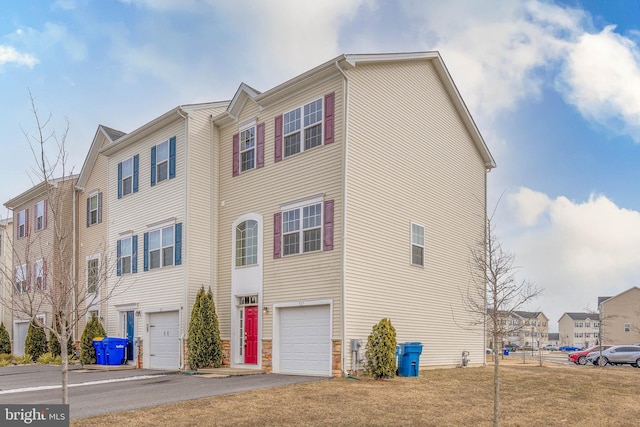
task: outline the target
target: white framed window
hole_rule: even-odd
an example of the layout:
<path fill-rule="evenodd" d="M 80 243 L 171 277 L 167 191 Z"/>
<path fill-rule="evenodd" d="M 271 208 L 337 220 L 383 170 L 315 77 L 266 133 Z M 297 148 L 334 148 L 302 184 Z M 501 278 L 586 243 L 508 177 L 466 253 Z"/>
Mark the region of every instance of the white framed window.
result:
<path fill-rule="evenodd" d="M 411 263 L 414 265 L 424 266 L 424 227 L 420 225 L 415 223 L 411 223 Z"/>
<path fill-rule="evenodd" d="M 321 97 L 306 104 L 283 114 L 284 158 L 312 148 L 322 145 L 323 102 Z"/>
<path fill-rule="evenodd" d="M 89 310 L 88 309 L 86 316 L 87 321 L 91 320 L 93 316 L 94 316 L 99 319 L 99 309 L 97 308 L 93 308 Z"/>
<path fill-rule="evenodd" d="M 240 143 L 240 170 L 243 172 L 255 168 L 256 148 L 256 126 L 252 126 L 240 131 L 239 139 Z"/>
<path fill-rule="evenodd" d="M 175 237 L 174 226 L 172 225 L 148 233 L 148 247 L 149 269 L 159 268 L 172 265 L 174 264 L 174 241 Z"/>
<path fill-rule="evenodd" d="M 629 323 L 625 323 L 624 326 L 624 332 L 630 332 L 631 330 L 631 325 Z"/>
<path fill-rule="evenodd" d="M 581 328 L 583 327 L 583 323 L 581 322 L 576 322 L 575 325 L 576 328 Z"/>
<path fill-rule="evenodd" d="M 156 146 L 156 182 L 160 182 L 168 179 L 169 175 L 169 141 L 164 142 Z"/>
<path fill-rule="evenodd" d="M 598 322 L 594 322 L 593 325 L 594 328 L 598 328 L 600 327 L 600 323 Z"/>
<path fill-rule="evenodd" d="M 87 292 L 91 294 L 96 294 L 98 290 L 99 279 L 100 269 L 100 259 L 99 255 L 97 256 L 88 257 L 87 262 L 86 272 L 87 282 Z"/>
<path fill-rule="evenodd" d="M 258 260 L 258 222 L 254 220 L 248 220 L 239 224 L 236 228 L 236 259 L 235 264 L 237 267 L 257 264 Z"/>
<path fill-rule="evenodd" d="M 28 291 L 27 272 L 27 264 L 22 264 L 15 267 L 15 288 L 18 293 L 23 293 Z"/>
<path fill-rule="evenodd" d="M 282 217 L 283 256 L 322 250 L 322 202 L 315 203 L 293 209 L 283 211 Z"/>
<path fill-rule="evenodd" d="M 585 326 L 586 328 L 590 328 L 591 326 L 590 322 L 585 322 Z"/>
<path fill-rule="evenodd" d="M 26 236 L 27 226 L 27 211 L 26 209 L 18 212 L 17 219 L 17 237 L 19 238 L 24 237 Z"/>
<path fill-rule="evenodd" d="M 40 259 L 35 262 L 34 267 L 34 277 L 35 285 L 37 290 L 44 290 L 46 286 L 44 280 L 44 259 Z"/>
<path fill-rule="evenodd" d="M 44 229 L 46 224 L 45 223 L 45 202 L 46 201 L 42 200 L 35 205 L 35 227 L 36 231 L 38 231 Z"/>
<path fill-rule="evenodd" d="M 121 274 L 128 274 L 132 273 L 132 235 L 119 240 L 120 252 L 119 258 L 120 264 L 120 268 Z"/>
<path fill-rule="evenodd" d="M 576 338 L 581 338 L 583 337 L 583 333 L 579 332 L 576 332 L 575 335 Z"/>
<path fill-rule="evenodd" d="M 122 162 L 122 196 L 125 196 L 133 192 L 133 159 L 132 157 Z"/>
<path fill-rule="evenodd" d="M 101 222 L 101 193 L 96 193 L 89 196 L 88 200 L 87 227 Z"/>

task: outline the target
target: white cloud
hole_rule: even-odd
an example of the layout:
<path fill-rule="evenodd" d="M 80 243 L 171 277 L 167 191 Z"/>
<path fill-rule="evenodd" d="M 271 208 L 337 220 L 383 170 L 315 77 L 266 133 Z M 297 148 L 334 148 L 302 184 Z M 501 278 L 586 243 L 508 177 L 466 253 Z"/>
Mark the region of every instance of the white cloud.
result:
<path fill-rule="evenodd" d="M 6 64 L 15 64 L 19 66 L 26 66 L 32 68 L 39 62 L 37 58 L 29 54 L 18 52 L 14 47 L 5 45 L 0 45 L 0 67 Z"/>
<path fill-rule="evenodd" d="M 636 141 L 640 143 L 640 50 L 632 40 L 614 32 L 615 26 L 609 26 L 597 34 L 584 33 L 570 51 L 563 74 L 563 91 L 570 102 L 587 118 L 608 126 L 609 129 L 630 134 Z"/>
<path fill-rule="evenodd" d="M 544 290 L 543 297 L 535 303 L 556 322 L 564 311 L 582 311 L 587 308 L 596 309 L 597 296 L 614 295 L 638 284 L 639 279 L 640 251 L 640 212 L 619 207 L 605 196 L 591 195 L 587 201 L 574 202 L 564 197 L 553 199 L 542 193 L 524 188 L 510 196 L 510 204 L 516 217 L 521 220 L 525 211 L 531 210 L 524 227 L 511 232 L 507 239 L 509 247 L 513 249 L 519 264 L 523 266 L 521 273 Z"/>
<path fill-rule="evenodd" d="M 523 3 L 515 2 L 493 1 L 475 3 L 462 0 L 443 2 L 415 2 L 406 7 L 406 14 L 417 14 L 429 31 L 422 36 L 429 45 L 440 51 L 464 97 L 472 110 L 487 116 L 513 108 L 520 100 L 539 96 L 543 82 L 542 75 L 559 62 L 582 27 L 581 23 L 585 16 L 583 11 L 535 1 Z"/>

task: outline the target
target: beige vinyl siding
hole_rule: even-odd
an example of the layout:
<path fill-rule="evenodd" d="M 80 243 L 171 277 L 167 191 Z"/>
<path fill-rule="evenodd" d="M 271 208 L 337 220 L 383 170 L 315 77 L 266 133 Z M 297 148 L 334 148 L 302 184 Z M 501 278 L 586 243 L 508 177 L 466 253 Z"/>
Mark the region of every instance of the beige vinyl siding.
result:
<path fill-rule="evenodd" d="M 224 111 L 224 106 L 196 110 L 189 115 L 188 133 L 189 131 L 188 150 L 186 157 L 187 165 L 186 171 L 187 178 L 184 191 L 187 210 L 187 220 L 183 226 L 183 232 L 184 240 L 189 242 L 188 254 L 183 254 L 183 261 L 188 276 L 187 280 L 188 284 L 187 311 L 185 310 L 185 322 L 189 321 L 196 295 L 201 286 L 213 288 L 211 256 L 213 252 L 212 215 L 215 204 L 213 196 L 212 137 L 212 126 L 210 117 Z M 183 245 L 183 251 L 187 247 Z"/>
<path fill-rule="evenodd" d="M 85 297 L 87 288 L 87 257 L 99 255 L 100 259 L 100 268 L 107 275 L 116 275 L 116 258 L 108 246 L 107 229 L 108 231 L 109 214 L 108 207 L 109 203 L 107 174 L 108 160 L 104 155 L 98 154 L 97 158 L 88 178 L 83 191 L 79 192 L 77 203 L 78 211 L 77 220 L 78 240 L 76 265 L 78 286 L 83 290 L 81 295 Z M 87 199 L 94 191 L 102 192 L 102 222 L 87 227 L 86 223 L 87 213 Z M 75 332 L 77 340 L 79 339 L 84 329 L 86 316 L 82 317 Z M 103 301 L 106 296 L 106 288 L 103 283 L 100 298 Z M 101 147 L 107 143 L 107 139 L 101 134 Z M 100 308 L 100 313 L 104 317 L 105 309 L 104 303 Z M 86 309 L 84 303 L 82 309 Z"/>
<path fill-rule="evenodd" d="M 603 340 L 603 344 L 624 345 L 634 344 L 640 342 L 640 316 L 638 312 L 640 305 L 640 288 L 634 287 L 602 303 Z M 630 332 L 624 332 L 624 325 L 629 323 L 630 327 Z"/>
<path fill-rule="evenodd" d="M 185 159 L 186 149 L 184 120 L 176 114 L 176 120 L 112 155 L 109 159 L 108 176 L 109 222 L 109 239 L 110 257 L 116 258 L 117 241 L 123 237 L 121 233 L 131 232 L 138 237 L 138 273 L 128 274 L 119 277 L 114 274 L 109 280 L 110 289 L 117 285 L 117 290 L 108 303 L 108 318 L 105 325 L 108 334 L 118 333 L 118 323 L 116 305 L 137 303 L 142 313 L 168 307 L 182 306 L 185 294 L 185 272 L 184 267 L 189 255 L 186 249 L 189 243 L 185 234 L 185 190 L 186 186 Z M 170 223 L 183 223 L 182 265 L 165 267 L 144 272 L 143 243 L 144 233 L 154 230 L 165 222 Z M 176 136 L 176 176 L 151 186 L 150 173 L 152 147 L 169 139 Z M 139 183 L 138 192 L 118 198 L 117 164 L 137 154 L 139 155 Z M 144 322 L 137 321 L 135 335 L 143 335 Z"/>
<path fill-rule="evenodd" d="M 46 261 L 47 266 L 46 277 L 46 291 L 35 291 L 35 279 L 27 280 L 31 288 L 30 296 L 17 294 L 14 304 L 14 319 L 24 319 L 30 316 L 27 312 L 33 310 L 34 315 L 45 314 L 47 324 L 51 324 L 52 318 L 51 300 L 53 295 L 51 291 L 57 282 L 68 282 L 74 280 L 72 257 L 73 236 L 72 232 L 73 222 L 73 198 L 75 177 L 59 183 L 48 193 L 44 188 L 41 193 L 14 209 L 14 234 L 14 243 L 13 264 L 10 277 L 14 277 L 15 267 L 23 264 L 27 264 L 27 274 L 31 275 L 36 262 L 41 259 Z M 15 227 L 18 213 L 24 209 L 29 209 L 29 235 L 16 240 Z M 35 225 L 35 204 L 47 199 L 47 227 L 36 232 Z"/>
<path fill-rule="evenodd" d="M 218 293 L 218 309 L 222 336 L 227 340 L 230 335 L 231 309 L 236 305 L 231 299 L 232 237 L 232 223 L 243 214 L 256 213 L 263 217 L 263 303 L 272 309 L 274 303 L 328 299 L 333 300 L 333 338 L 341 338 L 341 280 L 342 188 L 342 117 L 339 113 L 343 108 L 342 78 L 335 78 L 307 88 L 284 100 L 261 110 L 253 101 L 247 101 L 235 124 L 219 129 L 219 157 L 220 201 L 218 225 Z M 334 199 L 334 251 L 301 254 L 273 259 L 273 229 L 274 213 L 282 211 L 280 206 L 321 195 L 326 200 Z M 279 162 L 274 162 L 274 123 L 275 117 L 321 97 L 335 91 L 335 141 L 283 159 Z M 232 137 L 238 130 L 238 125 L 256 118 L 256 124 L 265 123 L 265 160 L 263 168 L 241 172 L 239 176 L 232 177 Z M 272 312 L 264 317 L 261 327 L 263 339 L 272 339 Z"/>
<path fill-rule="evenodd" d="M 472 319 L 463 306 L 463 293 L 469 284 L 469 248 L 482 236 L 484 220 L 485 178 L 484 163 L 431 64 L 427 60 L 379 65 L 359 65 L 348 73 L 350 87 L 347 189 L 346 320 L 345 339 L 366 339 L 373 325 L 383 317 L 389 317 L 396 329 L 398 342 L 418 341 L 423 343 L 421 365 L 454 365 L 460 363 L 462 350 L 469 350 L 472 364 L 484 362 L 484 335 L 482 326 L 471 326 Z M 411 265 L 411 222 L 424 226 L 424 267 Z M 346 352 L 346 368 L 351 369 L 350 355 Z"/>
<path fill-rule="evenodd" d="M 7 301 L 13 291 L 12 276 L 13 278 L 13 248 L 12 244 L 14 228 L 12 217 L 0 221 L 0 298 Z M 0 304 L 0 319 L 4 324 L 10 336 L 13 337 L 13 331 L 10 306 L 9 308 L 4 304 Z"/>

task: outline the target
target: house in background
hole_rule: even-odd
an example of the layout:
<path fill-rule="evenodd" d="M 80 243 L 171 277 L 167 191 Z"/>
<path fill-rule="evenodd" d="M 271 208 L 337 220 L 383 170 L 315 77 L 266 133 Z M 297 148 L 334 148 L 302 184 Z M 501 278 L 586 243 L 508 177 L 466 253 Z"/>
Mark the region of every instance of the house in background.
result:
<path fill-rule="evenodd" d="M 640 287 L 633 287 L 613 297 L 603 297 L 599 298 L 600 317 L 602 320 L 602 335 L 604 344 L 619 345 L 636 343 L 640 342 Z"/>
<path fill-rule="evenodd" d="M 589 347 L 599 343 L 599 334 L 600 322 L 598 313 L 580 312 L 568 312 L 563 314 L 559 320 L 559 334 L 560 346 L 569 346 L 581 348 Z"/>
<path fill-rule="evenodd" d="M 560 334 L 558 333 L 549 333 L 548 336 L 547 344 L 553 346 L 557 350 L 560 346 Z"/>
<path fill-rule="evenodd" d="M 536 349 L 544 346 L 548 344 L 549 337 L 548 328 L 549 330 L 548 318 L 541 312 L 513 311 L 511 312 L 505 312 L 500 320 L 501 324 L 502 338 L 502 347 L 510 344 L 525 348 L 532 348 Z M 492 333 L 489 331 L 487 338 L 487 347 L 494 348 L 492 340 Z"/>
<path fill-rule="evenodd" d="M 396 330 L 398 342 L 417 341 L 423 344 L 421 365 L 459 366 L 463 350 L 470 351 L 471 364 L 484 363 L 485 336 L 482 326 L 472 327 L 472 314 L 465 310 L 461 291 L 471 280 L 468 267 L 469 249 L 483 234 L 485 224 L 486 172 L 496 165 L 437 52 L 340 56 L 261 94 L 243 83 L 224 113 L 214 117 L 215 181 L 213 197 L 216 274 L 214 287 L 222 337 L 233 367 L 260 367 L 277 373 L 335 375 L 361 368 L 367 337 L 380 318 L 390 318 Z"/>
<path fill-rule="evenodd" d="M 116 265 L 107 280 L 107 291 L 113 295 L 102 306 L 105 329 L 109 335 L 129 338 L 130 346 L 126 356 L 132 360 L 140 360 L 145 368 L 177 369 L 185 366 L 184 344 L 187 337 L 191 310 L 199 287 L 213 286 L 215 242 L 211 229 L 217 202 L 212 198 L 217 181 L 214 163 L 211 116 L 225 110 L 228 102 L 179 106 L 173 109 L 103 147 L 99 152 L 107 159 L 103 208 L 108 205 L 107 244 Z"/>
<path fill-rule="evenodd" d="M 4 205 L 13 212 L 13 243 L 12 264 L 14 288 L 12 301 L 13 350 L 14 355 L 24 355 L 24 345 L 31 317 L 38 317 L 43 323 L 52 324 L 53 316 L 51 303 L 54 296 L 52 289 L 63 289 L 59 284 L 75 280 L 73 267 L 73 248 L 75 220 L 74 195 L 74 186 L 78 176 L 74 175 L 40 183 L 8 201 Z"/>

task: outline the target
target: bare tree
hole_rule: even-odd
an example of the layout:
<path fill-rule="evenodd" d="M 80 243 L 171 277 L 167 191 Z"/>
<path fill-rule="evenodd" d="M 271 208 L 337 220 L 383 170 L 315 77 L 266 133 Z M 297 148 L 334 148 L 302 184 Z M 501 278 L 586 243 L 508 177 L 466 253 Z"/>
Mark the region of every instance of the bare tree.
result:
<path fill-rule="evenodd" d="M 50 115 L 44 121 L 38 113 L 34 97 L 29 92 L 29 98 L 36 126 L 35 135 L 22 130 L 35 158 L 35 164 L 30 173 L 33 184 L 34 197 L 44 200 L 42 218 L 36 216 L 33 226 L 38 232 L 30 230 L 28 218 L 17 228 L 20 239 L 13 239 L 13 266 L 1 269 L 11 289 L 4 293 L 0 303 L 12 312 L 14 318 L 32 321 L 58 339 L 61 349 L 62 403 L 68 403 L 68 374 L 69 360 L 66 349 L 69 341 L 73 339 L 73 332 L 84 324 L 87 313 L 98 304 L 106 301 L 114 294 L 116 287 L 107 288 L 107 278 L 113 274 L 115 262 L 109 262 L 109 254 L 105 242 L 96 243 L 104 261 L 97 271 L 82 272 L 76 268 L 75 258 L 76 254 L 75 185 L 77 177 L 67 166 L 68 157 L 65 145 L 69 129 L 68 120 L 62 134 L 58 135 L 52 128 Z M 52 321 L 43 321 L 39 314 L 46 313 L 51 316 Z M 85 285 L 88 279 L 92 285 L 90 289 Z"/>
<path fill-rule="evenodd" d="M 470 256 L 469 267 L 471 271 L 472 281 L 465 295 L 464 300 L 467 310 L 473 315 L 475 325 L 483 324 L 492 338 L 494 345 L 502 340 L 505 335 L 514 330 L 514 326 L 502 321 L 509 318 L 513 313 L 541 294 L 542 290 L 525 280 L 518 280 L 517 275 L 518 268 L 515 264 L 515 255 L 504 250 L 496 233 L 493 221 L 495 210 L 491 215 L 487 215 L 484 233 L 478 240 L 475 246 L 470 248 Z M 494 398 L 493 425 L 497 427 L 499 423 L 499 364 L 500 358 L 494 355 L 494 368 L 493 391 Z"/>

